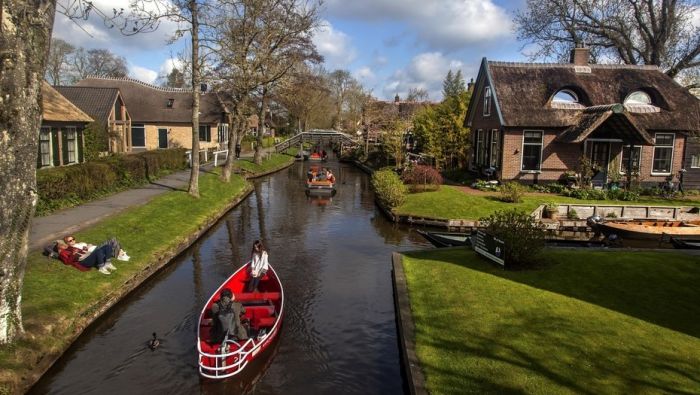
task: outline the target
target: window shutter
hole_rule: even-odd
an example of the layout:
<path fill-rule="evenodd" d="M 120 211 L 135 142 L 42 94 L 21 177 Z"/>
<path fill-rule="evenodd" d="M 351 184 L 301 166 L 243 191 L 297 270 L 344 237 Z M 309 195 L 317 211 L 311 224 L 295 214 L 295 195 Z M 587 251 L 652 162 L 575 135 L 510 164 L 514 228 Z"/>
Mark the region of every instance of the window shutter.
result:
<path fill-rule="evenodd" d="M 77 151 L 78 163 L 80 163 L 84 162 L 84 139 L 83 137 L 84 133 L 84 129 L 80 128 L 77 128 L 76 131 L 77 146 Z"/>
<path fill-rule="evenodd" d="M 63 159 L 62 164 L 66 164 L 69 162 L 68 159 L 68 148 L 67 150 L 68 143 L 67 134 L 65 129 L 61 129 L 61 143 L 62 161 Z"/>

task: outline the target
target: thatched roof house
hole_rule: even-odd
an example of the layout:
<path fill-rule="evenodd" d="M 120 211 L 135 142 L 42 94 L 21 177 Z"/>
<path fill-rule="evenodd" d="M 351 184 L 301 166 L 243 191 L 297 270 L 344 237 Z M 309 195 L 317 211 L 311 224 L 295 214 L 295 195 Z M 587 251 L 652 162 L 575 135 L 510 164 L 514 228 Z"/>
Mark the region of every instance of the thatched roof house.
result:
<path fill-rule="evenodd" d="M 645 183 L 659 183 L 669 176 L 675 176 L 684 165 L 688 136 L 700 135 L 700 101 L 655 66 L 588 64 L 588 48 L 577 48 L 572 51 L 571 64 L 546 64 L 495 62 L 483 59 L 465 122 L 473 131 L 472 165 L 475 170 L 493 172 L 501 180 L 521 180 L 527 182 L 557 181 L 566 171 L 576 169 L 582 156 L 590 159 L 598 170 L 593 182 L 603 186 L 629 169 Z"/>
<path fill-rule="evenodd" d="M 74 103 L 93 118 L 96 124 L 92 132 L 101 134 L 93 140 L 100 140 L 101 151 L 113 152 L 130 152 L 131 119 L 119 89 L 112 88 L 70 86 L 59 86 L 55 88 L 63 95 Z"/>
<path fill-rule="evenodd" d="M 191 139 L 192 109 L 192 90 L 186 89 L 164 88 L 133 79 L 127 78 L 89 77 L 78 82 L 76 87 L 107 88 L 118 89 L 131 118 L 131 132 L 129 140 L 131 148 L 135 150 L 163 148 L 178 146 L 190 148 L 192 144 Z M 228 127 L 226 123 L 226 108 L 214 93 L 209 92 L 200 95 L 200 149 L 215 148 L 226 141 L 223 137 L 228 135 Z"/>
<path fill-rule="evenodd" d="M 92 122 L 93 119 L 44 81 L 42 85 L 42 122 L 39 134 L 39 149 L 37 163 L 38 168 L 67 165 L 82 162 L 84 157 L 84 145 L 83 130 L 86 124 Z"/>

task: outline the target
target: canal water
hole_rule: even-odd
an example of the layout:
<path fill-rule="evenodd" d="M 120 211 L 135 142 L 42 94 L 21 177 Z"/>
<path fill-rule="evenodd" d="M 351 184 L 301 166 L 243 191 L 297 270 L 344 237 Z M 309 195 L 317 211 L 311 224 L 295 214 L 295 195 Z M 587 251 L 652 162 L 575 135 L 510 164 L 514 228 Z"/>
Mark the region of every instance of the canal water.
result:
<path fill-rule="evenodd" d="M 30 392 L 40 394 L 212 394 L 227 393 L 278 394 L 402 394 L 406 389 L 401 373 L 391 280 L 391 252 L 429 247 L 414 230 L 388 222 L 375 206 L 367 175 L 350 165 L 329 161 L 338 181 L 337 193 L 331 197 L 306 196 L 303 183 L 309 163 L 298 163 L 276 174 L 256 180 L 253 193 L 224 217 L 194 245 L 90 327 Z M 250 257 L 250 249 L 256 238 L 266 242 L 272 264 L 283 282 L 286 300 L 284 323 L 278 341 L 238 377 L 216 382 L 200 379 L 197 368 L 196 327 L 202 306 L 222 282 Z M 161 346 L 152 352 L 146 345 L 154 331 L 161 340 Z"/>

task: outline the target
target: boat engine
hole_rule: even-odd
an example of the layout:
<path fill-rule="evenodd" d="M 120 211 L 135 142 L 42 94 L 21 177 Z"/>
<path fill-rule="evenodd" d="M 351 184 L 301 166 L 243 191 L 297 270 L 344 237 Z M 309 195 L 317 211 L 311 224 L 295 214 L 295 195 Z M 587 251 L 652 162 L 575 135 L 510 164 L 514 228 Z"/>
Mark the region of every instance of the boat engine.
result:
<path fill-rule="evenodd" d="M 603 218 L 601 216 L 597 215 L 592 215 L 586 219 L 586 224 L 591 228 L 592 228 L 596 237 L 600 235 L 600 231 L 597 225 L 603 222 Z"/>

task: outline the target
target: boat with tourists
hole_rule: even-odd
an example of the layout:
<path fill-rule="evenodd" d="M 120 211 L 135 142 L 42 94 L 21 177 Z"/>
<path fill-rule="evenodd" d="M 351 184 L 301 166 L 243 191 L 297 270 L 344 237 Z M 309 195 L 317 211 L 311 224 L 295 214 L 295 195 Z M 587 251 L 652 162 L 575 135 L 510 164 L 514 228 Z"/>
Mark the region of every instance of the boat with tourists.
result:
<path fill-rule="evenodd" d="M 307 194 L 315 193 L 332 194 L 335 192 L 335 176 L 327 169 L 322 169 L 317 166 L 311 166 L 307 172 L 306 187 Z"/>
<path fill-rule="evenodd" d="M 652 219 L 646 219 L 642 220 L 621 220 L 593 222 L 588 223 L 595 231 L 603 234 L 609 236 L 614 234 L 622 238 L 637 239 L 649 239 L 658 240 L 665 237 L 700 237 L 700 220 L 674 220 Z"/>
<path fill-rule="evenodd" d="M 416 231 L 437 248 L 447 247 L 466 246 L 471 246 L 471 233 L 449 232 L 444 232 L 424 231 L 419 229 Z"/>
<path fill-rule="evenodd" d="M 261 279 L 256 292 L 246 292 L 246 287 L 250 278 L 249 261 L 231 275 L 213 294 L 206 303 L 200 315 L 197 338 L 199 372 L 204 377 L 214 379 L 221 379 L 233 376 L 239 373 L 253 360 L 272 343 L 279 333 L 282 323 L 284 308 L 284 294 L 282 285 L 277 274 L 271 265 Z M 232 335 L 226 334 L 221 342 L 216 342 L 213 337 L 214 319 L 212 312 L 212 306 L 218 301 L 220 296 L 225 289 L 230 290 L 235 301 L 241 303 L 245 310 L 240 318 L 248 332 L 248 339 L 241 340 Z"/>

